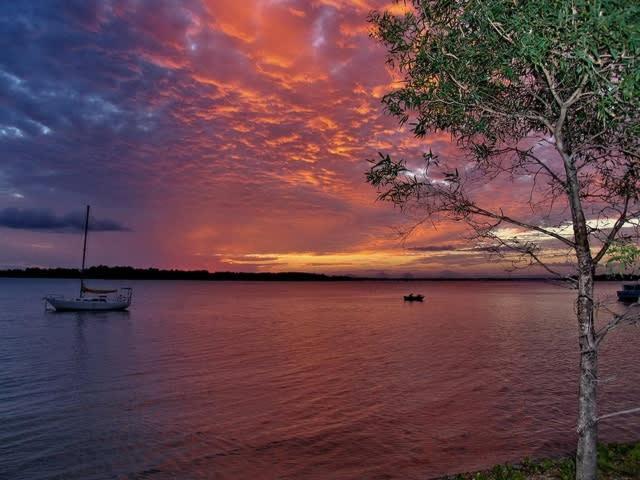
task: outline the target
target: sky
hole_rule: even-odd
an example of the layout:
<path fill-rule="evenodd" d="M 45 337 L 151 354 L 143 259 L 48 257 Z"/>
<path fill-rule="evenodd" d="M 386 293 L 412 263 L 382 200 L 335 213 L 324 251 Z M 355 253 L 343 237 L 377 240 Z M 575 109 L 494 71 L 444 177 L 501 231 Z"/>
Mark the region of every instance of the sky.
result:
<path fill-rule="evenodd" d="M 381 96 L 398 85 L 398 76 L 385 63 L 385 50 L 369 37 L 367 16 L 372 9 L 399 8 L 391 2 L 372 0 L 27 0 L 4 2 L 0 8 L 0 268 L 36 266 L 77 266 L 81 258 L 82 212 L 86 204 L 92 205 L 92 226 L 88 254 L 88 264 L 236 271 L 301 271 L 343 274 L 434 276 L 504 274 L 504 266 L 470 245 L 462 225 L 426 226 L 407 239 L 397 234 L 412 221 L 390 205 L 376 201 L 376 191 L 364 181 L 368 161 L 382 151 L 410 160 L 430 149 L 441 155 L 459 155 L 449 135 L 437 134 L 418 140 L 382 111 Z"/>

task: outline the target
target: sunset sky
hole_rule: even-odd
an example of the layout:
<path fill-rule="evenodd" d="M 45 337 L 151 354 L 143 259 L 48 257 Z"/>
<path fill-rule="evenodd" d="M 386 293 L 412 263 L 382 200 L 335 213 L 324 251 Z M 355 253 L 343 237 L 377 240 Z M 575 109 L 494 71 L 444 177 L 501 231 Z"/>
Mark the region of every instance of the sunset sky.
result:
<path fill-rule="evenodd" d="M 97 231 L 90 236 L 89 264 L 244 271 L 301 271 L 337 273 L 402 275 L 406 273 L 433 275 L 502 273 L 502 268 L 465 242 L 460 224 L 425 228 L 403 243 L 394 230 L 409 221 L 391 206 L 375 201 L 376 192 L 363 181 L 368 159 L 385 150 L 405 159 L 418 158 L 429 147 L 441 155 L 458 155 L 446 133 L 418 141 L 383 113 L 380 96 L 393 88 L 395 75 L 385 65 L 383 49 L 368 36 L 367 14 L 392 3 L 375 0 L 78 0 L 5 2 L 0 9 L 0 267 L 77 266 L 81 259 L 81 210 L 91 203 Z M 509 194 L 501 191 L 497 199 L 508 202 Z"/>

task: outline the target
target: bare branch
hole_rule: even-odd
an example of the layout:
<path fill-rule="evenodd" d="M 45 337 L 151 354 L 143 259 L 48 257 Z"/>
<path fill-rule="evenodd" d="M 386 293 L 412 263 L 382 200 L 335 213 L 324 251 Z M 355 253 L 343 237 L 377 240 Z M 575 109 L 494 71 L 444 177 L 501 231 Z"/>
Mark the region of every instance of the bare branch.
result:
<path fill-rule="evenodd" d="M 622 314 L 611 312 L 612 318 L 605 326 L 596 333 L 596 347 L 598 347 L 608 334 L 613 330 L 624 324 L 632 325 L 640 322 L 640 310 L 631 306 Z"/>
<path fill-rule="evenodd" d="M 545 77 L 548 87 L 554 98 L 559 107 L 565 104 L 557 92 L 555 82 L 550 73 L 545 67 L 541 67 Z"/>
<path fill-rule="evenodd" d="M 480 109 L 498 116 L 509 118 L 516 117 L 522 118 L 530 120 L 535 120 L 541 122 L 552 134 L 554 131 L 554 127 L 552 123 L 547 119 L 543 116 L 531 113 L 526 114 L 514 113 L 506 113 L 498 111 L 492 108 L 485 105 L 479 105 Z"/>
<path fill-rule="evenodd" d="M 612 413 L 604 415 L 597 417 L 596 421 L 600 421 L 608 418 L 635 413 L 639 413 L 640 412 L 640 408 L 634 408 L 626 410 L 625 410 Z"/>
<path fill-rule="evenodd" d="M 630 409 L 624 410 L 603 415 L 596 418 L 592 421 L 584 425 L 580 426 L 577 430 L 578 433 L 580 433 L 594 424 L 602 420 L 618 416 L 636 413 L 640 412 L 640 408 L 634 408 Z"/>
<path fill-rule="evenodd" d="M 573 93 L 570 97 L 563 105 L 567 108 L 568 108 L 579 99 L 582 93 L 582 91 L 588 79 L 588 75 L 584 74 L 582 77 L 578 87 Z"/>
<path fill-rule="evenodd" d="M 512 218 L 503 214 L 497 214 L 473 205 L 469 207 L 472 213 L 502 221 L 524 228 L 536 231 L 542 233 L 558 240 L 574 249 L 575 247 L 575 243 L 563 236 L 554 232 L 538 226 L 529 224 Z"/>
<path fill-rule="evenodd" d="M 551 274 L 560 278 L 561 280 L 570 282 L 574 285 L 578 284 L 575 279 L 567 275 L 564 275 L 554 270 L 548 266 L 545 262 L 541 261 L 537 255 L 533 252 L 527 252 L 527 254 L 531 256 L 536 262 L 538 264 Z"/>
<path fill-rule="evenodd" d="M 514 42 L 512 38 L 501 29 L 498 25 L 489 18 L 487 18 L 487 19 L 492 27 L 500 36 L 502 38 L 508 42 L 508 43 L 513 44 Z"/>
<path fill-rule="evenodd" d="M 535 161 L 539 165 L 557 182 L 566 190 L 566 185 L 565 181 L 560 178 L 557 173 L 550 169 L 550 167 L 536 156 L 531 153 L 530 151 L 526 151 L 520 150 L 516 148 L 516 152 L 529 158 Z"/>
<path fill-rule="evenodd" d="M 601 248 L 594 258 L 593 261 L 595 267 L 607 252 L 610 246 L 615 239 L 618 234 L 620 230 L 628 220 L 627 214 L 629 203 L 629 198 L 628 195 L 625 199 L 624 206 L 620 216 L 617 220 L 608 236 L 606 238 Z"/>

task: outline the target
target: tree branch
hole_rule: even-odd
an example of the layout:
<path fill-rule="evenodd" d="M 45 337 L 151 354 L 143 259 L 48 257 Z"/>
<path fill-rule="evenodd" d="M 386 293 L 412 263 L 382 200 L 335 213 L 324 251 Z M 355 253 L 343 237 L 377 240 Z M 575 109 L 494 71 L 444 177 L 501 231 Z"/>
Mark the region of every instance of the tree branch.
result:
<path fill-rule="evenodd" d="M 540 115 L 530 114 L 532 113 L 527 114 L 509 113 L 509 114 L 495 110 L 482 104 L 477 106 L 481 109 L 492 114 L 508 118 L 517 117 L 524 118 L 530 120 L 535 120 L 540 122 L 552 133 L 554 132 L 554 128 L 550 121 L 544 117 Z"/>
<path fill-rule="evenodd" d="M 520 150 L 516 148 L 516 153 L 524 155 L 533 160 L 539 165 L 557 182 L 566 190 L 566 185 L 565 181 L 560 178 L 557 173 L 550 169 L 544 162 L 534 155 L 529 151 Z"/>
<path fill-rule="evenodd" d="M 511 44 L 515 44 L 514 43 L 513 39 L 500 28 L 499 29 L 498 25 L 489 18 L 487 18 L 488 21 L 492 27 L 499 35 L 502 38 Z"/>
<path fill-rule="evenodd" d="M 627 214 L 629 203 L 629 199 L 628 195 L 625 199 L 623 210 L 620 216 L 612 228 L 611 232 L 609 234 L 606 238 L 600 250 L 596 255 L 593 260 L 594 265 L 595 267 L 604 256 L 608 250 L 611 244 L 615 239 L 621 228 L 623 227 L 627 220 Z"/>
<path fill-rule="evenodd" d="M 546 79 L 547 84 L 558 106 L 562 106 L 564 103 L 563 101 L 557 92 L 555 86 L 555 82 L 552 77 L 549 71 L 545 67 L 541 67 L 542 70 Z"/>
<path fill-rule="evenodd" d="M 617 416 L 629 414 L 636 413 L 640 412 L 640 408 L 633 408 L 631 409 L 625 410 L 612 413 L 604 415 L 597 417 L 596 421 L 598 421 L 609 418 Z"/>
<path fill-rule="evenodd" d="M 483 216 L 506 222 L 511 224 L 542 233 L 558 240 L 572 248 L 575 248 L 575 243 L 559 234 L 538 226 L 525 223 L 502 214 L 497 214 L 473 205 L 469 206 L 472 211 L 470 212 Z"/>
<path fill-rule="evenodd" d="M 584 74 L 582 77 L 578 87 L 573 93 L 570 97 L 563 105 L 567 108 L 568 108 L 579 99 L 583 89 L 588 79 L 588 75 Z"/>
<path fill-rule="evenodd" d="M 604 339 L 608 333 L 620 326 L 621 324 L 626 323 L 632 324 L 640 322 L 640 310 L 634 314 L 629 313 L 630 308 L 623 314 L 612 313 L 613 317 L 605 326 L 596 333 L 596 346 L 597 348 Z"/>
<path fill-rule="evenodd" d="M 589 427 L 602 420 L 618 416 L 636 413 L 640 412 L 640 408 L 634 408 L 620 411 L 600 416 L 596 418 L 592 421 L 584 425 L 580 426 L 577 430 L 578 433 L 580 433 Z"/>

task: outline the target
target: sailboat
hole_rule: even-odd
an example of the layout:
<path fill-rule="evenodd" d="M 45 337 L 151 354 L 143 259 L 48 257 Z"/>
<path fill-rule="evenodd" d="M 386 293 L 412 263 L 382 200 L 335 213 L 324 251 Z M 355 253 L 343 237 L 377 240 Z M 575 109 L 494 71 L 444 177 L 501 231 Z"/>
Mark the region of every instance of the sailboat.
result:
<path fill-rule="evenodd" d="M 82 264 L 80 272 L 80 289 L 79 296 L 75 298 L 70 298 L 59 295 L 49 295 L 44 298 L 45 302 L 57 311 L 120 311 L 125 310 L 130 306 L 132 298 L 132 289 L 128 287 L 117 289 L 102 289 L 90 288 L 86 286 L 84 281 L 87 241 L 89 222 L 90 206 L 87 204 L 84 231 L 84 238 Z"/>

